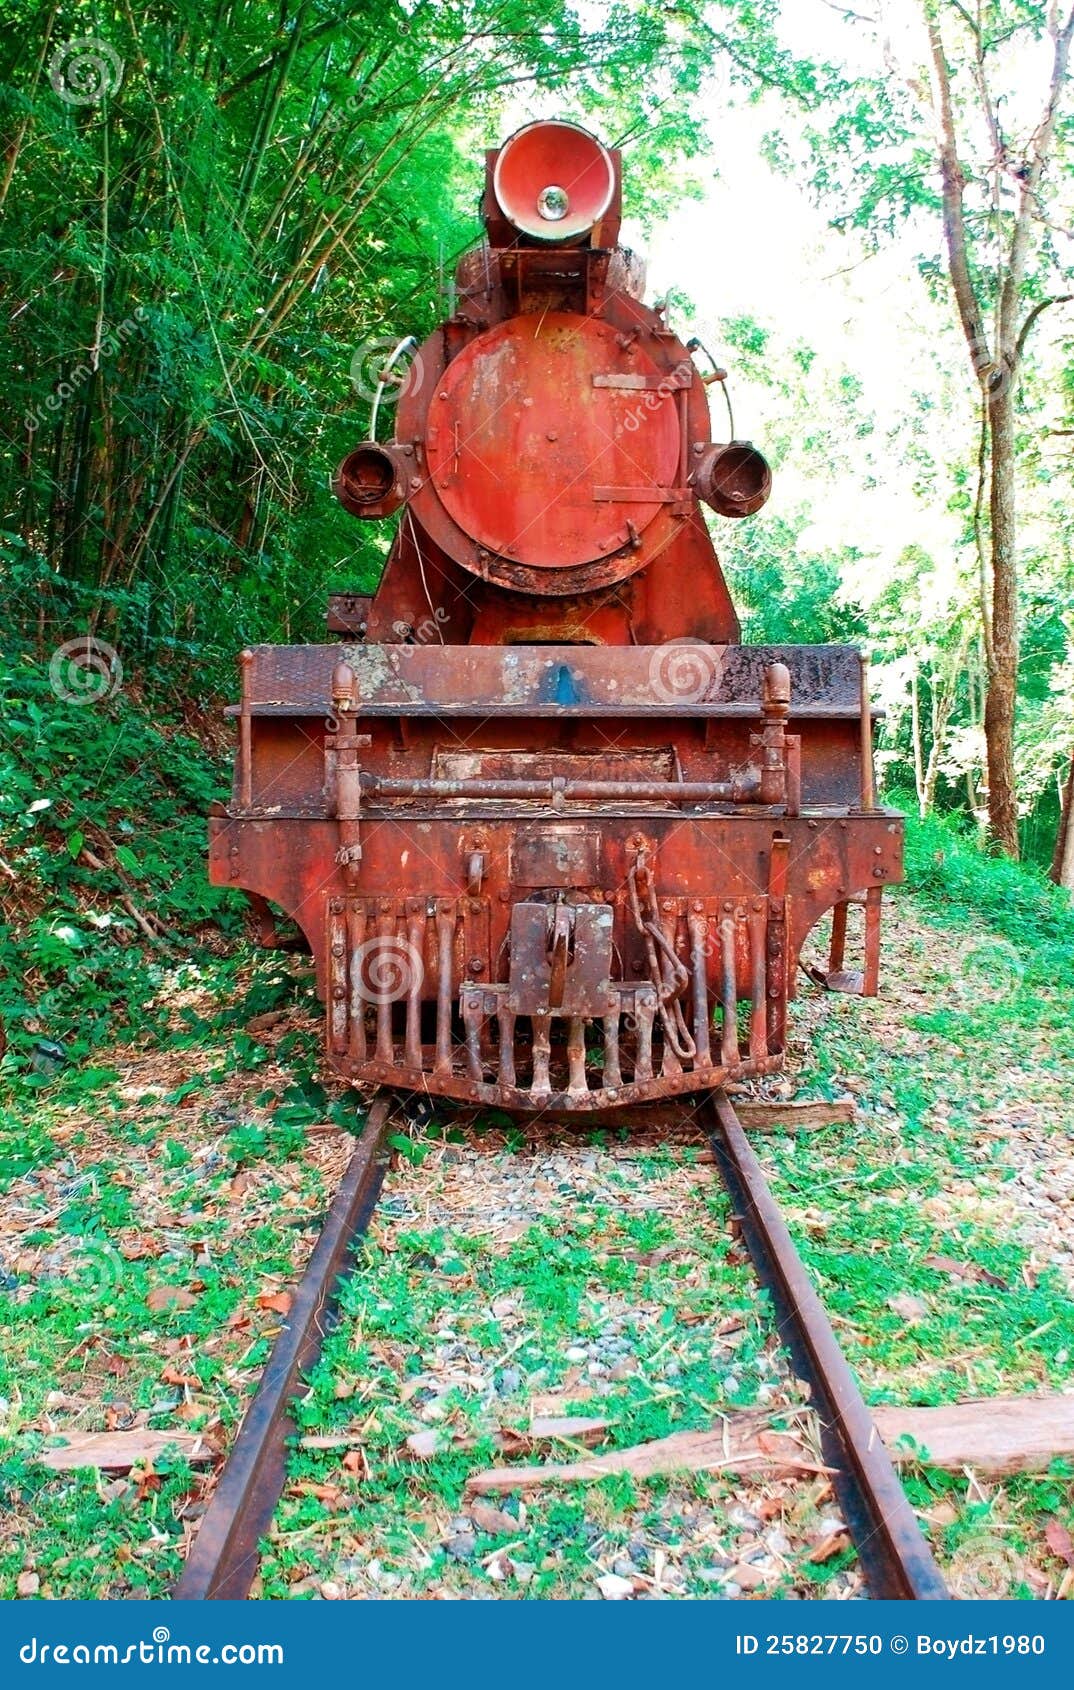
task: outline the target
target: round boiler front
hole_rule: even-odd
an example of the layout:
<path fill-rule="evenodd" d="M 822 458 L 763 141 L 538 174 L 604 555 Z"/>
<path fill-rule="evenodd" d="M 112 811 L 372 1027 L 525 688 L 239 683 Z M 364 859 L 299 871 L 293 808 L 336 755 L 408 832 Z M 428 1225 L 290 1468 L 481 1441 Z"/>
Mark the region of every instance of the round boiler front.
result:
<path fill-rule="evenodd" d="M 640 552 L 645 531 L 673 504 L 680 463 L 680 390 L 690 371 L 670 370 L 647 349 L 648 336 L 625 337 L 609 324 L 570 313 L 550 312 L 513 317 L 476 337 L 447 367 L 429 400 L 425 446 L 431 485 L 453 524 L 469 541 L 458 561 L 480 570 L 482 553 L 537 572 L 563 572 L 599 562 L 626 547 Z"/>

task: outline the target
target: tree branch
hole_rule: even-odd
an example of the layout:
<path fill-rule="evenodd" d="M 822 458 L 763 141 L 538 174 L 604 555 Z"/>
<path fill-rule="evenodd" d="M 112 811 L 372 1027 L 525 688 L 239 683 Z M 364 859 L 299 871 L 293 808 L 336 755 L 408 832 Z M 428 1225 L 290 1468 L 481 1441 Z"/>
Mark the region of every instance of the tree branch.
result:
<path fill-rule="evenodd" d="M 966 179 L 958 157 L 955 122 L 950 83 L 950 72 L 935 11 L 935 0 L 921 0 L 930 51 L 933 104 L 938 130 L 938 148 L 942 182 L 943 219 L 950 274 L 961 324 L 979 380 L 987 380 L 988 346 L 980 306 L 973 283 L 968 256 L 963 195 Z"/>
<path fill-rule="evenodd" d="M 1040 120 L 1028 143 L 1025 166 L 1020 176 L 1020 194 L 1000 302 L 998 355 L 1011 359 L 1012 373 L 1017 361 L 1017 338 L 1013 327 L 1024 276 L 1035 204 L 1045 161 L 1048 154 L 1061 93 L 1065 84 L 1074 26 L 1074 4 L 1060 29 L 1058 18 L 1058 5 L 1049 7 L 1048 29 L 1053 41 L 1053 60 L 1048 89 Z"/>
<path fill-rule="evenodd" d="M 1017 336 L 1014 357 L 1016 367 L 1020 362 L 1028 335 L 1038 317 L 1048 308 L 1053 305 L 1074 301 L 1074 294 L 1069 293 L 1049 297 L 1037 302 L 1028 313 Z"/>

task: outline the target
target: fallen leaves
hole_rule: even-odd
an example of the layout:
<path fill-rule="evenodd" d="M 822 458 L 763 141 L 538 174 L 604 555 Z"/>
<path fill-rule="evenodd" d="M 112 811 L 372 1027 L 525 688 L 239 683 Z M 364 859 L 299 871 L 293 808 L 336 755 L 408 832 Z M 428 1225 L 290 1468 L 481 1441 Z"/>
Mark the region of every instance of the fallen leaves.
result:
<path fill-rule="evenodd" d="M 976 1263 L 959 1261 L 948 1256 L 937 1254 L 929 1254 L 924 1259 L 924 1265 L 955 1279 L 965 1282 L 986 1284 L 999 1289 L 1008 1289 L 1007 1282 L 1000 1277 Z"/>
<path fill-rule="evenodd" d="M 340 1485 L 332 1483 L 320 1483 L 312 1481 L 299 1481 L 287 1487 L 286 1494 L 290 1496 L 310 1497 L 320 1502 L 331 1511 L 335 1511 L 343 1505 L 346 1499 L 344 1491 Z"/>
<path fill-rule="evenodd" d="M 598 1417 L 574 1416 L 552 1416 L 532 1414 L 527 1431 L 503 1425 L 492 1436 L 497 1447 L 506 1453 L 522 1453 L 543 1444 L 558 1442 L 587 1444 L 599 1441 L 611 1424 L 610 1420 Z M 405 1452 L 415 1459 L 428 1460 L 450 1448 L 459 1450 L 473 1447 L 479 1439 L 471 1433 L 458 1432 L 443 1428 L 429 1428 L 410 1433 L 405 1440 Z"/>
<path fill-rule="evenodd" d="M 828 1533 L 811 1549 L 806 1558 L 807 1562 L 814 1565 L 821 1565 L 848 1549 L 851 1541 L 847 1532 L 841 1528 Z"/>
<path fill-rule="evenodd" d="M 286 1291 L 259 1294 L 255 1300 L 257 1307 L 271 1311 L 283 1316 L 289 1315 L 293 1302 L 293 1295 Z"/>
<path fill-rule="evenodd" d="M 119 1253 L 127 1262 L 158 1257 L 163 1254 L 163 1246 L 160 1240 L 148 1234 L 139 1234 L 119 1243 Z"/>
<path fill-rule="evenodd" d="M 1052 1554 L 1065 1562 L 1068 1568 L 1074 1568 L 1074 1541 L 1069 1530 L 1056 1518 L 1052 1517 L 1047 1522 L 1044 1535 L 1048 1547 Z"/>
<path fill-rule="evenodd" d="M 200 1381 L 196 1375 L 185 1371 L 173 1363 L 169 1363 L 162 1371 L 160 1377 L 161 1383 L 187 1389 L 200 1389 Z"/>
<path fill-rule="evenodd" d="M 146 1298 L 146 1307 L 153 1312 L 161 1312 L 171 1309 L 189 1309 L 196 1305 L 197 1300 L 193 1293 L 184 1287 L 176 1285 L 159 1285 L 149 1292 Z"/>

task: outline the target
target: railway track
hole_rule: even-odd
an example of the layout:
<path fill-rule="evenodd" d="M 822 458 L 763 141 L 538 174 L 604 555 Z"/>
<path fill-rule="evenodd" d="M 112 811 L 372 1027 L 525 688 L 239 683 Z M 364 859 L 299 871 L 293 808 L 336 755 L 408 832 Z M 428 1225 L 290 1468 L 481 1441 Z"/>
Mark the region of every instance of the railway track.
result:
<path fill-rule="evenodd" d="M 925 1600 L 947 1598 L 947 1589 L 743 1129 L 725 1093 L 712 1092 L 703 1105 L 713 1153 L 758 1278 L 772 1298 L 779 1335 L 810 1394 L 819 1423 L 825 1460 L 871 1596 L 878 1599 Z M 394 1100 L 383 1092 L 375 1100 L 292 1305 L 238 1433 L 173 1594 L 177 1600 L 240 1600 L 247 1597 L 258 1569 L 258 1544 L 269 1528 L 285 1482 L 288 1439 L 295 1433 L 289 1407 L 337 1319 L 338 1296 L 376 1204 L 389 1159 L 387 1140 Z"/>

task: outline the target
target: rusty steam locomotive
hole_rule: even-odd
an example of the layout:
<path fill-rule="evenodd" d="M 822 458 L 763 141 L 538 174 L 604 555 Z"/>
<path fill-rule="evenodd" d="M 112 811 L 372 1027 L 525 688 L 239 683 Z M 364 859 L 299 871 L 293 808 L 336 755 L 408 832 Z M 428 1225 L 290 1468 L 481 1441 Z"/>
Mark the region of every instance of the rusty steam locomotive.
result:
<path fill-rule="evenodd" d="M 660 308 L 644 304 L 639 265 L 620 245 L 620 156 L 580 127 L 539 121 L 487 155 L 483 242 L 460 261 L 454 312 L 410 358 L 399 388 L 394 439 L 359 443 L 334 475 L 333 492 L 361 520 L 401 516 L 376 596 L 332 601 L 329 644 L 244 650 L 234 797 L 211 817 L 211 877 L 249 891 L 267 924 L 274 904 L 300 925 L 315 956 L 330 1062 L 348 1078 L 520 1111 L 595 1112 L 664 1099 L 777 1069 L 803 940 L 826 911 L 834 910 L 828 983 L 876 992 L 882 886 L 901 877 L 901 818 L 875 803 L 867 666 L 854 647 L 741 645 L 738 620 L 699 505 L 732 519 L 752 515 L 769 496 L 769 467 L 750 443 L 712 441 L 707 390 L 724 372 L 701 369 Z M 842 967 L 847 908 L 864 902 L 864 969 L 855 979 Z"/>

